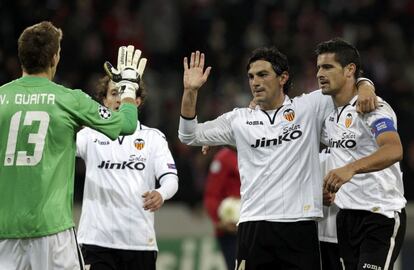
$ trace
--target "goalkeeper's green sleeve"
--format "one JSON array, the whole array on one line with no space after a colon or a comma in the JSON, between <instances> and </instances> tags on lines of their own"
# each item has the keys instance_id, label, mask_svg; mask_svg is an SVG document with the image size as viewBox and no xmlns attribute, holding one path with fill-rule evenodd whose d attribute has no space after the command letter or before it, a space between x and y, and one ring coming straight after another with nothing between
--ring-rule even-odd
<instances>
[{"instance_id":1,"label":"goalkeeper's green sleeve","mask_svg":"<svg viewBox=\"0 0 414 270\"><path fill-rule=\"evenodd\" d=\"M132 104L126 103L125 103L120 106L119 112L123 114L124 115L123 120L121 132L120 131L121 135L128 135L134 133L137 127L138 111L136 106Z\"/></svg>"}]
</instances>

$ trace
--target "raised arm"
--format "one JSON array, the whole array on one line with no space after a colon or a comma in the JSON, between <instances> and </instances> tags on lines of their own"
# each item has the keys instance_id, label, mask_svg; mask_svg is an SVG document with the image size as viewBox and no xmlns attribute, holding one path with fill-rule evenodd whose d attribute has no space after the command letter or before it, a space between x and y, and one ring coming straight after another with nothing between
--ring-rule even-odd
<instances>
[{"instance_id":1,"label":"raised arm","mask_svg":"<svg viewBox=\"0 0 414 270\"><path fill-rule=\"evenodd\" d=\"M183 61L184 71L183 80L184 90L182 98L181 112L181 116L185 118L192 119L196 116L196 108L197 96L199 88L206 82L210 73L211 67L207 67L204 71L205 57L204 53L200 53L200 51L191 52L190 63L188 63L188 58L185 56Z\"/></svg>"}]
</instances>

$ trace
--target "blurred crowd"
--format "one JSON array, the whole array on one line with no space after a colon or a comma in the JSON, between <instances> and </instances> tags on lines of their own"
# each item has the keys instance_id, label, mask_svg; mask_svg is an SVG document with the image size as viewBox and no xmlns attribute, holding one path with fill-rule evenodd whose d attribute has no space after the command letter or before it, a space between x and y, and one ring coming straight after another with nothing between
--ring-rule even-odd
<instances>
[{"instance_id":1,"label":"blurred crowd","mask_svg":"<svg viewBox=\"0 0 414 270\"><path fill-rule=\"evenodd\" d=\"M403 165L406 198L414 200L414 124L410 123L414 118L414 24L414 0L254 0L143 0L139 1L127 0L79 0L75 1L53 0L17 0L0 2L0 85L20 76L21 72L17 56L17 37L25 27L43 20L49 20L62 29L64 34L62 43L61 60L57 73L56 81L71 88L79 88L91 94L98 78L103 75L102 65L106 59L115 64L118 45L134 44L149 60L144 80L148 93L148 99L140 114L140 119L147 125L158 128L166 134L179 171L180 189L175 198L192 206L200 204L209 162L217 149L212 149L207 156L203 156L200 149L182 145L177 139L177 131L182 90L182 59L192 51L198 49L206 53L207 64L213 67L208 83L201 91L198 104L199 120L205 121L233 108L247 105L251 97L247 82L246 61L251 51L258 46L275 45L289 58L293 83L289 96L294 96L317 89L315 47L320 42L336 37L342 37L356 46L360 51L363 63L364 75L375 82L377 94L389 102L396 112L399 119L398 128L404 147ZM78 199L82 189L83 171L77 170Z\"/></svg>"}]
</instances>

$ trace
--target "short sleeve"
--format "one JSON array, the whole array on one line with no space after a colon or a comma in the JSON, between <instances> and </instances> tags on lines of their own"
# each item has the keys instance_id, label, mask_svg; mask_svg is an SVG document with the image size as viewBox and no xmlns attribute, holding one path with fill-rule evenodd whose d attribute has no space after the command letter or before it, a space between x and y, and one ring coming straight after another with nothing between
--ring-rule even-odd
<instances>
[{"instance_id":1,"label":"short sleeve","mask_svg":"<svg viewBox=\"0 0 414 270\"><path fill-rule=\"evenodd\" d=\"M396 116L390 105L381 99L380 98L378 106L379 105L378 109L377 109L372 112L362 116L366 124L371 130L375 137L376 137L382 133L388 131L397 131L397 121Z\"/></svg>"},{"instance_id":2,"label":"short sleeve","mask_svg":"<svg viewBox=\"0 0 414 270\"><path fill-rule=\"evenodd\" d=\"M81 158L84 159L85 159L86 155L87 143L87 128L84 128L78 132L76 136L76 156Z\"/></svg>"}]
</instances>

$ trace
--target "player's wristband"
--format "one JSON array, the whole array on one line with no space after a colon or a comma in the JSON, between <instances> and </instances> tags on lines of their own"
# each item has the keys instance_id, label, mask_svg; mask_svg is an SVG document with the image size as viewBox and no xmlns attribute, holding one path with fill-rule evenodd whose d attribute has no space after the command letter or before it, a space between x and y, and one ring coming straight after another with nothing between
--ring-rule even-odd
<instances>
[{"instance_id":1,"label":"player's wristband","mask_svg":"<svg viewBox=\"0 0 414 270\"><path fill-rule=\"evenodd\" d=\"M136 92L139 88L139 85L130 81L123 80L118 83L119 87L119 92L121 100L125 98L131 98L135 100L136 98Z\"/></svg>"},{"instance_id":2,"label":"player's wristband","mask_svg":"<svg viewBox=\"0 0 414 270\"><path fill-rule=\"evenodd\" d=\"M370 83L370 84L374 86L374 84L370 79L362 77L361 77L357 79L356 82L356 84L357 88L362 81L366 81Z\"/></svg>"}]
</instances>

